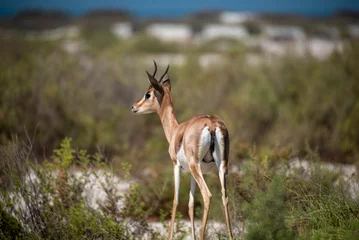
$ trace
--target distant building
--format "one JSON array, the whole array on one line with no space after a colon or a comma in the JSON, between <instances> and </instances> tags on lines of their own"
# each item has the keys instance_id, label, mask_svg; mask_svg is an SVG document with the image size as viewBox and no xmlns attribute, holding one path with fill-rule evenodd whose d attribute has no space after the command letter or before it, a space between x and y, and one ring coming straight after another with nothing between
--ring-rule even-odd
<instances>
[{"instance_id":1,"label":"distant building","mask_svg":"<svg viewBox=\"0 0 359 240\"><path fill-rule=\"evenodd\" d=\"M204 40L209 40L219 38L224 38L241 39L245 38L249 36L249 34L246 28L242 26L229 25L223 24L209 24L204 27L201 34L201 39Z\"/></svg>"},{"instance_id":2,"label":"distant building","mask_svg":"<svg viewBox=\"0 0 359 240\"><path fill-rule=\"evenodd\" d=\"M131 37L133 34L133 27L131 23L127 22L120 22L113 24L111 28L112 33L119 38L123 39L127 39Z\"/></svg>"},{"instance_id":3,"label":"distant building","mask_svg":"<svg viewBox=\"0 0 359 240\"><path fill-rule=\"evenodd\" d=\"M300 27L290 26L276 26L268 25L264 27L263 31L266 36L272 40L280 41L285 40L283 41L290 40L288 41L300 40L304 40L306 36L304 32Z\"/></svg>"},{"instance_id":4,"label":"distant building","mask_svg":"<svg viewBox=\"0 0 359 240\"><path fill-rule=\"evenodd\" d=\"M313 38L309 40L308 41L305 47L307 48L306 50L310 52L313 56L319 59L324 59L326 58L335 51L339 51L340 52L344 49L344 45L342 41L335 41L327 39L317 38Z\"/></svg>"},{"instance_id":5,"label":"distant building","mask_svg":"<svg viewBox=\"0 0 359 240\"><path fill-rule=\"evenodd\" d=\"M264 38L260 40L259 45L262 51L267 54L273 55L282 56L289 53L294 54L298 56L304 56L309 53L312 56L318 59L324 59L326 58L335 51L342 51L344 46L343 42L339 40L335 41L329 39L317 38L309 38L302 41L296 41L280 42L269 39Z\"/></svg>"},{"instance_id":6,"label":"distant building","mask_svg":"<svg viewBox=\"0 0 359 240\"><path fill-rule=\"evenodd\" d=\"M172 42L176 42L185 43L190 41L192 37L193 34L192 30L190 26L186 24L174 23L154 23L149 25L146 29L146 33L151 36L156 38L162 41Z\"/></svg>"},{"instance_id":7,"label":"distant building","mask_svg":"<svg viewBox=\"0 0 359 240\"><path fill-rule=\"evenodd\" d=\"M219 17L220 22L224 23L225 24L240 24L254 19L255 17L255 15L251 13L245 12L233 12L225 11L221 13Z\"/></svg>"}]
</instances>

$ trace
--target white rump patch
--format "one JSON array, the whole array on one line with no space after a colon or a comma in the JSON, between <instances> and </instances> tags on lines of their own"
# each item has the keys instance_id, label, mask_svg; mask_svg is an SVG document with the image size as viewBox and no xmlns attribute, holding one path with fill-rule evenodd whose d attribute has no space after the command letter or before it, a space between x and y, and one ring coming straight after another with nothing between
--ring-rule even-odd
<instances>
[{"instance_id":1,"label":"white rump patch","mask_svg":"<svg viewBox=\"0 0 359 240\"><path fill-rule=\"evenodd\" d=\"M208 163L201 161L207 156L205 155L210 155L209 150L210 152L211 138L211 134L208 126L203 129L200 137L199 146L198 157L200 162L200 166L203 174L207 173L208 172L215 166L214 162L210 162Z\"/></svg>"},{"instance_id":2,"label":"white rump patch","mask_svg":"<svg viewBox=\"0 0 359 240\"><path fill-rule=\"evenodd\" d=\"M199 144L198 159L201 161L207 153L209 150L211 143L211 136L210 131L208 126L202 130L202 132L200 138Z\"/></svg>"},{"instance_id":3,"label":"white rump patch","mask_svg":"<svg viewBox=\"0 0 359 240\"><path fill-rule=\"evenodd\" d=\"M216 138L214 151L213 156L214 159L219 170L220 172L222 169L221 167L224 156L224 150L225 152L224 146L225 142L224 141L224 137L220 129L217 127L215 130L215 134Z\"/></svg>"}]
</instances>

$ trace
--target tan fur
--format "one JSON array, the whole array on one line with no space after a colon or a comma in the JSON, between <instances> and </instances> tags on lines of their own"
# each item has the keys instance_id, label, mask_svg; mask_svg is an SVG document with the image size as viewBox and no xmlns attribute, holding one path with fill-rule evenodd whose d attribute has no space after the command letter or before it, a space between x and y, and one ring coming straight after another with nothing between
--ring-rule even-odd
<instances>
[{"instance_id":1,"label":"tan fur","mask_svg":"<svg viewBox=\"0 0 359 240\"><path fill-rule=\"evenodd\" d=\"M221 161L221 165L217 166L219 171L219 176L222 188L222 198L225 211L229 236L232 240L232 236L228 211L228 199L226 193L226 186L225 182L226 178L228 160L229 144L229 138L227 129L223 121L217 117L212 115L198 115L187 121L179 124L174 113L171 91L171 86L169 81L162 85L164 92L160 104L155 96L155 91L152 86L148 89L152 97L146 100L145 97L134 103L133 107L133 111L140 114L145 113L157 112L159 116L167 139L169 143L169 154L174 164L174 168L178 167L177 154L182 146L183 147L191 174L199 187L203 197L204 209L200 238L204 240L204 236L210 205L210 199L212 195L209 190L203 177L201 165L203 159L199 159L200 138L204 128L207 127L212 135L218 128L224 139L224 152ZM170 229L169 236L171 240L173 236L173 227L178 203L176 199L179 193L175 190ZM192 238L194 238L193 208L192 204L189 204L189 215L191 220L192 230ZM191 192L194 192L194 187L191 187Z\"/></svg>"}]
</instances>

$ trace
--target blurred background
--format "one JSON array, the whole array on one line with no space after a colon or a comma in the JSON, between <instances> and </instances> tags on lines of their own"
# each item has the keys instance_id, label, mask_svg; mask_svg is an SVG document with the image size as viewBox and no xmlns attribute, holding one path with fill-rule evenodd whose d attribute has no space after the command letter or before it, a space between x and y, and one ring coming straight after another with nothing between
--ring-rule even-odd
<instances>
[{"instance_id":1,"label":"blurred background","mask_svg":"<svg viewBox=\"0 0 359 240\"><path fill-rule=\"evenodd\" d=\"M158 63L160 73L169 64L175 110L179 123L197 114L215 114L224 120L229 130L231 140L229 182L229 191L233 222L238 239L265 239L267 235L279 239L327 237L329 231L335 238L358 239L359 220L357 191L358 187L359 148L359 2L346 0L310 1L188 1L174 2L161 0L151 1L69 1L20 0L0 2L0 104L1 184L4 194L1 201L6 212L19 221L19 229L26 220L16 204L29 196L11 197L17 188L28 188L26 177L16 189L14 175L25 176L40 167L42 172L70 172L65 174L53 174L52 183L61 179L67 196L74 196L80 192L72 192L68 178L75 172L98 171L109 167L114 176L132 176L122 182L138 184L136 188L130 188L125 212L115 204L119 202L114 198L112 208L96 210L108 213L100 226L106 227L108 219L118 224L129 218L141 226L151 238L161 237L146 225L168 218L172 203L172 164L168 154L168 147L158 115L134 116L131 111L132 103L142 97L148 86L145 70L153 71L153 59ZM64 223L64 232L43 232L51 221L43 216L38 217L47 221L34 220L31 226L15 232L48 238L69 234L68 226ZM210 217L214 221L224 223L217 175L215 171L207 177L214 197ZM182 178L179 211L186 224L189 184L189 174ZM68 216L66 201L59 197L59 216ZM196 199L196 218L200 219L202 202L198 192ZM138 239L125 226L119 236ZM266 205L275 207L263 219L254 213L269 211ZM327 198L338 199L333 205L327 206ZM70 200L73 207L87 200ZM224 228L216 233L218 237L226 235ZM60 194L55 183L51 194ZM83 170L81 165L84 161L91 166ZM3 229L2 236L15 236ZM311 212L318 209L324 209L322 215ZM186 229L182 233L178 238L186 237ZM29 197L29 206L36 200ZM139 208L144 212L134 213ZM49 168L48 163L57 165Z\"/></svg>"}]
</instances>

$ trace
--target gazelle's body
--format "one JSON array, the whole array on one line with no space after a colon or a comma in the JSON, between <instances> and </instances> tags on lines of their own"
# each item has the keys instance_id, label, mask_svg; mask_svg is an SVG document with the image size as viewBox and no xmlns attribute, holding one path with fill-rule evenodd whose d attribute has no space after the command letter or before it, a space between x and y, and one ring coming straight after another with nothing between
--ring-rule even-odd
<instances>
[{"instance_id":1,"label":"gazelle's body","mask_svg":"<svg viewBox=\"0 0 359 240\"><path fill-rule=\"evenodd\" d=\"M169 151L171 158L176 160L174 163L178 165L183 169L190 171L189 166L190 163L186 153L195 148L198 152L198 160L199 160L202 172L204 174L210 171L220 159L214 159L217 157L214 153L215 147L220 145L224 145L224 136L228 136L224 123L217 117L209 115L199 115L179 125L175 130L174 136L170 141L170 146Z\"/></svg>"},{"instance_id":2,"label":"gazelle's body","mask_svg":"<svg viewBox=\"0 0 359 240\"><path fill-rule=\"evenodd\" d=\"M199 115L181 124L178 124L173 109L170 81L167 74L168 68L161 78L159 82L154 78L156 70L152 77L149 73L148 75L151 85L143 98L136 102L132 107L132 111L139 114L157 112L160 117L166 137L169 143L169 153L173 162L175 187L172 214L169 237L171 239L173 235L173 228L178 201L178 196L180 180L180 170L185 169L191 173L191 186L189 204L189 215L192 227L192 239L195 239L194 230L194 195L196 183L199 187L204 200L204 211L201 232L201 239L203 239L209 211L211 194L203 178L203 174L208 172L215 166L217 167L222 189L222 198L225 212L229 235L232 238L228 208L228 200L226 194L226 179L229 148L229 137L227 129L222 120L215 116L211 115ZM164 77L164 83L160 83Z\"/></svg>"}]
</instances>

